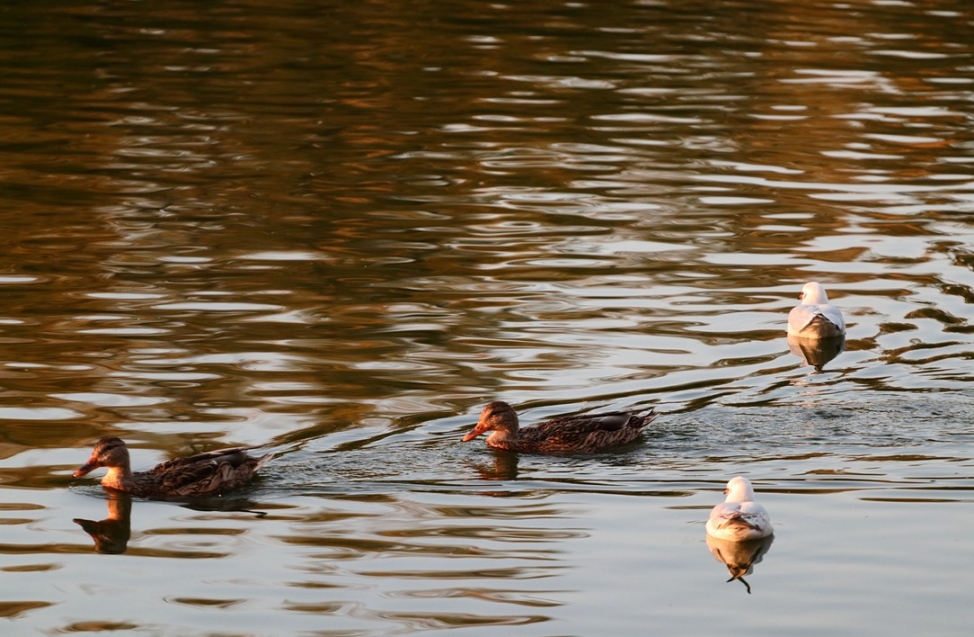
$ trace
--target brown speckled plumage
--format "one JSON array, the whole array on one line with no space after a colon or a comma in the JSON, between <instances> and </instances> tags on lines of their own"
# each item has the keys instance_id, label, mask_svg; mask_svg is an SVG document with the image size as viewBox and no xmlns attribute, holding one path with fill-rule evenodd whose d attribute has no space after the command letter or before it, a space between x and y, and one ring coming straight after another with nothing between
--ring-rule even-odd
<instances>
[{"instance_id":1,"label":"brown speckled plumage","mask_svg":"<svg viewBox=\"0 0 974 637\"><path fill-rule=\"evenodd\" d=\"M493 432L486 439L487 446L496 449L524 452L545 453L593 452L627 444L635 440L657 415L652 409L639 413L623 411L575 415L560 417L520 429L517 414L510 405L502 401L493 401L485 407L475 428L464 437L462 441L470 441L486 431Z\"/></svg>"},{"instance_id":2,"label":"brown speckled plumage","mask_svg":"<svg viewBox=\"0 0 974 637\"><path fill-rule=\"evenodd\" d=\"M99 467L105 467L109 470L100 483L105 487L125 492L137 497L156 499L168 499L189 498L214 495L243 485L271 458L272 453L256 458L246 454L251 447L239 447L216 450L164 462L145 472L132 472L128 450L124 442L116 437L104 437L97 442L87 463L74 472L74 477L80 477Z\"/></svg>"}]
</instances>

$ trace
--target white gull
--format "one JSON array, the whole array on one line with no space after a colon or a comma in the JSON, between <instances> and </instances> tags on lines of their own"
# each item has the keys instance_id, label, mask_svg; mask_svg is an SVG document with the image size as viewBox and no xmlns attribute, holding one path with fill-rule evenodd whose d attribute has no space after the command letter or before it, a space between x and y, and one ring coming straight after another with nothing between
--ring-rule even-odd
<instances>
[{"instance_id":1,"label":"white gull","mask_svg":"<svg viewBox=\"0 0 974 637\"><path fill-rule=\"evenodd\" d=\"M743 541L768 537L773 534L773 528L768 513L763 506L754 501L754 492L751 484L744 476L736 476L727 483L726 501L713 507L706 525L707 533L715 538L733 541Z\"/></svg>"},{"instance_id":2,"label":"white gull","mask_svg":"<svg viewBox=\"0 0 974 637\"><path fill-rule=\"evenodd\" d=\"M787 331L788 335L812 338L819 338L841 336L845 334L845 324L840 310L829 303L827 295L823 287L818 282L810 282L805 284L799 297L801 303L789 312Z\"/></svg>"}]
</instances>

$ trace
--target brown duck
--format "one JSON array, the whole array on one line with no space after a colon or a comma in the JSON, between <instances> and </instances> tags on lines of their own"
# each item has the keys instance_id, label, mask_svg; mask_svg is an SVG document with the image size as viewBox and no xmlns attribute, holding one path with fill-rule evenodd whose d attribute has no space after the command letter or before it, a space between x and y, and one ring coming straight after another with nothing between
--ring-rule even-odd
<instances>
[{"instance_id":1,"label":"brown duck","mask_svg":"<svg viewBox=\"0 0 974 637\"><path fill-rule=\"evenodd\" d=\"M271 459L272 453L256 458L246 453L254 447L237 447L216 450L195 455L166 461L145 472L131 472L129 453L125 443L117 437L106 437L98 440L88 461L74 472L74 477L82 477L98 467L105 467L109 470L100 483L105 487L129 493L133 496L154 499L166 499L187 498L214 495L240 486L250 479L258 469Z\"/></svg>"},{"instance_id":2,"label":"brown duck","mask_svg":"<svg viewBox=\"0 0 974 637\"><path fill-rule=\"evenodd\" d=\"M657 415L651 408L644 412L619 411L591 414L583 414L560 417L521 429L517 414L510 405L502 401L495 401L486 405L475 428L462 438L465 443L488 431L492 432L486 439L487 446L496 449L523 452L546 453L593 452L627 444L635 440Z\"/></svg>"}]
</instances>

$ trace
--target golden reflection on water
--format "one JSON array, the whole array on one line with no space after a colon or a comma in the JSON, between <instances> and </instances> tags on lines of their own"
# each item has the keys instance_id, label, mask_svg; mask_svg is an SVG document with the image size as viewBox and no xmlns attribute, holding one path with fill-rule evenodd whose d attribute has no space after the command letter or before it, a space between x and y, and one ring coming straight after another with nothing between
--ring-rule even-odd
<instances>
[{"instance_id":1,"label":"golden reflection on water","mask_svg":"<svg viewBox=\"0 0 974 637\"><path fill-rule=\"evenodd\" d=\"M717 539L707 533L706 538L707 547L716 560L724 564L731 576L726 582L740 581L745 585L747 592L751 594L751 585L744 579L744 575L751 575L754 570L754 566L762 561L765 555L769 551L774 539L773 535L767 537L739 542Z\"/></svg>"},{"instance_id":2,"label":"golden reflection on water","mask_svg":"<svg viewBox=\"0 0 974 637\"><path fill-rule=\"evenodd\" d=\"M99 521L77 518L72 520L77 524L93 539L95 550L100 553L113 554L124 553L128 547L128 542L131 536L131 520L132 498L125 493L109 494L107 517Z\"/></svg>"},{"instance_id":3,"label":"golden reflection on water","mask_svg":"<svg viewBox=\"0 0 974 637\"><path fill-rule=\"evenodd\" d=\"M0 565L10 592L0 611L25 632L124 631L151 635L292 634L380 635L513 626L522 635L738 631L713 619L736 609L742 591L722 586L699 532L715 491L732 472L756 475L769 487L779 536L747 602L778 631L879 628L886 635L963 634L970 579L957 555L971 551L962 504L971 500L970 399L974 273L969 110L971 9L965 4L776 2L569 4L537 0L516 4L274 3L229 0L204 5L22 3L6 7L0 125L0 200L4 214L0 382ZM99 487L69 479L79 451L106 433L132 441L139 467L201 444L260 444L283 449L266 474L238 499L184 505L104 500ZM583 408L657 404L662 416L634 450L582 458L517 457L458 444L482 403L507 399L534 420ZM799 348L814 374L790 351L783 326L796 289L813 278L827 284L850 324L846 349L832 359Z\"/></svg>"}]
</instances>

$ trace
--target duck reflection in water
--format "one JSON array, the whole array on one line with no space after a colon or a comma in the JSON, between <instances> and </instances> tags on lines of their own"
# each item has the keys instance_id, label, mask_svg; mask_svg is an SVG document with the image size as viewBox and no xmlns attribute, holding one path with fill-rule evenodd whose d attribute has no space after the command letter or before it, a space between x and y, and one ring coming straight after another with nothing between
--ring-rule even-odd
<instances>
[{"instance_id":1,"label":"duck reflection in water","mask_svg":"<svg viewBox=\"0 0 974 637\"><path fill-rule=\"evenodd\" d=\"M125 552L131 535L131 521L132 497L124 492L106 490L107 494L108 517L99 521L77 518L72 520L94 539L95 550L99 553L108 554L120 554Z\"/></svg>"},{"instance_id":2,"label":"duck reflection in water","mask_svg":"<svg viewBox=\"0 0 974 637\"><path fill-rule=\"evenodd\" d=\"M510 453L498 452L494 452L490 463L484 462L473 462L469 463L471 467L479 473L481 479L486 480L516 480L518 476L518 469L519 455Z\"/></svg>"},{"instance_id":3,"label":"duck reflection in water","mask_svg":"<svg viewBox=\"0 0 974 637\"><path fill-rule=\"evenodd\" d=\"M706 525L708 547L717 559L727 565L731 577L728 581L738 579L745 585L750 595L750 585L743 579L743 575L750 574L753 565L759 561L770 547L773 537L773 529L769 514L763 506L755 501L754 490L748 479L742 476L736 476L729 481L725 490L726 498L724 502L713 507Z\"/></svg>"}]
</instances>

